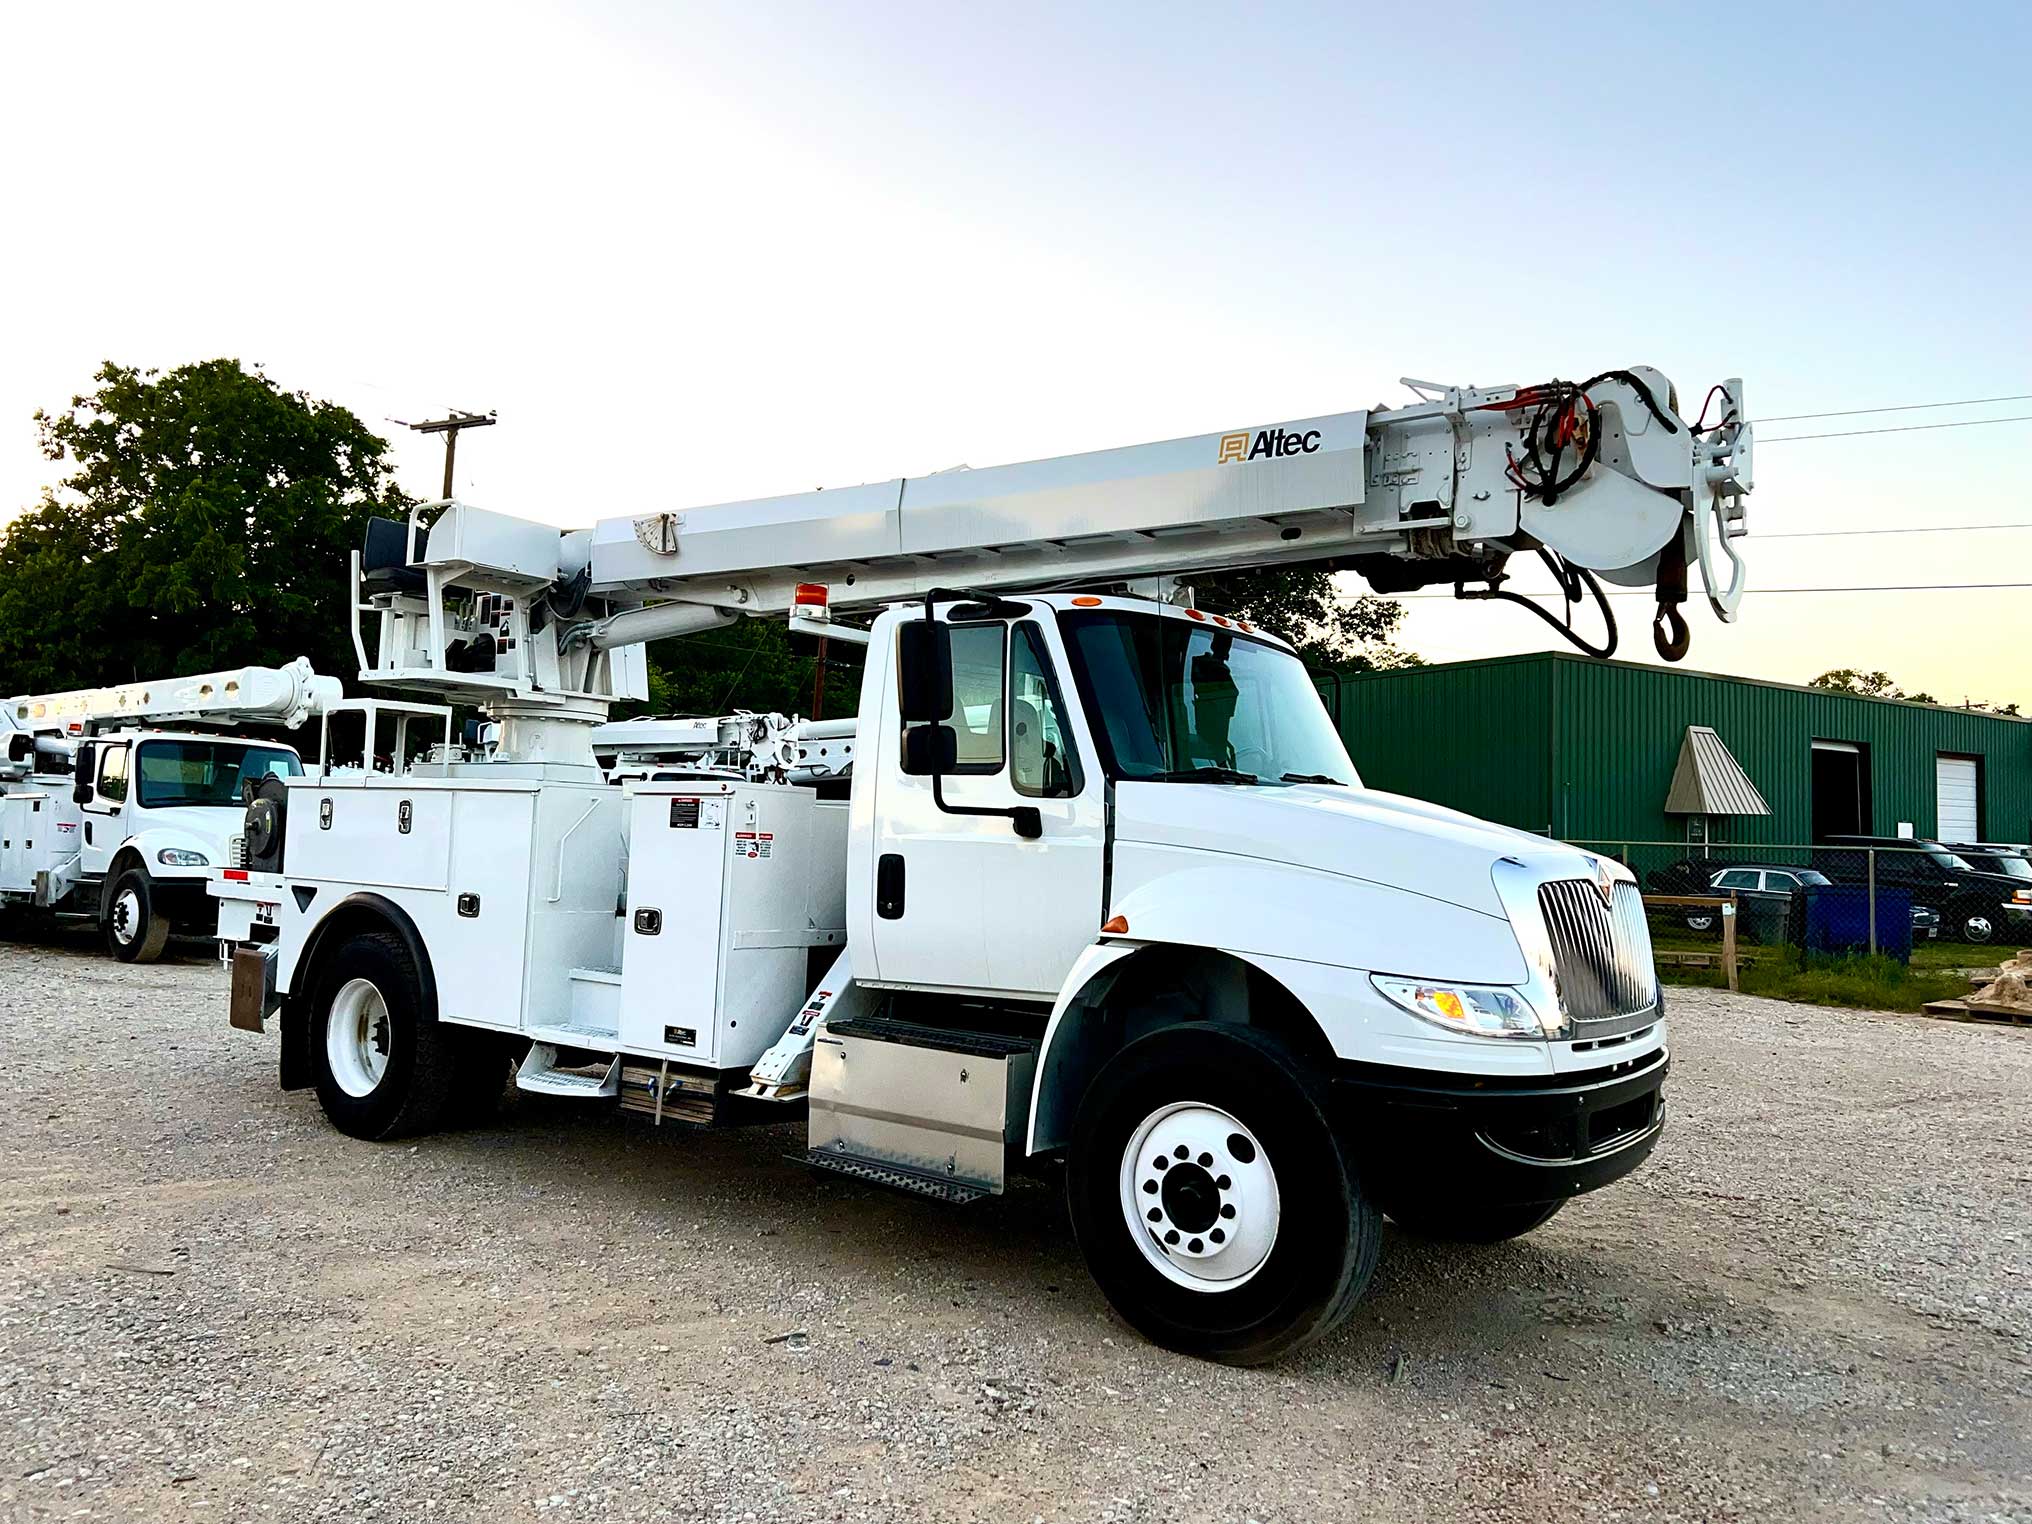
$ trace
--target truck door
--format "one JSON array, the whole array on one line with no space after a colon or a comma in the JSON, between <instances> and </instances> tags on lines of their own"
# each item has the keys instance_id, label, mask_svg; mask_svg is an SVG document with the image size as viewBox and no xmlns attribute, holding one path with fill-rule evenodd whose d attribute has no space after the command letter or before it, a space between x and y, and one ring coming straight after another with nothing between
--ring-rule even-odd
<instances>
[{"instance_id":1,"label":"truck door","mask_svg":"<svg viewBox=\"0 0 2032 1524\"><path fill-rule=\"evenodd\" d=\"M112 856L126 837L125 814L129 791L129 745L123 743L98 745L95 750L92 799L82 806L85 841L80 850L80 869L87 876L104 876Z\"/></svg>"},{"instance_id":2,"label":"truck door","mask_svg":"<svg viewBox=\"0 0 2032 1524\"><path fill-rule=\"evenodd\" d=\"M1044 1000L1054 997L1075 959L1099 932L1105 826L1104 780L1079 716L1065 701L1056 629L1037 618L952 624L953 705L946 722L955 732L955 768L938 780L946 805L967 808L1035 807L1043 830L1034 840L1019 835L1008 816L953 813L938 806L929 777L905 773L891 680L875 805L874 936L880 981Z\"/></svg>"}]
</instances>

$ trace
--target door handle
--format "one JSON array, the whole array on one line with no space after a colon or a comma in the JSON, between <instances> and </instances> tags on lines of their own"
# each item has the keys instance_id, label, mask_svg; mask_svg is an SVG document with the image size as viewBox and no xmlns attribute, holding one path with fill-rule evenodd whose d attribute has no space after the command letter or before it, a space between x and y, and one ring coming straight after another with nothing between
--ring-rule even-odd
<instances>
[{"instance_id":1,"label":"door handle","mask_svg":"<svg viewBox=\"0 0 2032 1524\"><path fill-rule=\"evenodd\" d=\"M905 902L905 866L903 857L896 853L886 853L878 859L876 891L876 913L882 919L898 919L903 915Z\"/></svg>"}]
</instances>

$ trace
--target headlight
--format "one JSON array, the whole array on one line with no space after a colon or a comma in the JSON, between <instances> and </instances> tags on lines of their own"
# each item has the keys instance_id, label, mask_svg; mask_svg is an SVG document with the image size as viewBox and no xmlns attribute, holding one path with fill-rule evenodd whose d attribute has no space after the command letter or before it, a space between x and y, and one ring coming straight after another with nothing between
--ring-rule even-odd
<instances>
[{"instance_id":1,"label":"headlight","mask_svg":"<svg viewBox=\"0 0 2032 1524\"><path fill-rule=\"evenodd\" d=\"M1544 1039L1565 1036L1566 1023L1562 1015L1541 1016L1517 989L1409 980L1373 974L1371 983L1382 995L1405 1010L1437 1026L1465 1035L1502 1038Z\"/></svg>"},{"instance_id":2,"label":"headlight","mask_svg":"<svg viewBox=\"0 0 2032 1524\"><path fill-rule=\"evenodd\" d=\"M156 855L158 863L165 866L180 867L208 867L208 858L202 853L194 850L166 847L159 850Z\"/></svg>"}]
</instances>

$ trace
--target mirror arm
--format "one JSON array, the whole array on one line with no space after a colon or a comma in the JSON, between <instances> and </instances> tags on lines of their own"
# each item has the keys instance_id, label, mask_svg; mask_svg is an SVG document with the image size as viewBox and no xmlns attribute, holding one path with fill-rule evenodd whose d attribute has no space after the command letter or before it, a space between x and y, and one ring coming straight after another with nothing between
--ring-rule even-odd
<instances>
[{"instance_id":1,"label":"mirror arm","mask_svg":"<svg viewBox=\"0 0 2032 1524\"><path fill-rule=\"evenodd\" d=\"M930 775L935 806L943 813L966 816L993 816L1010 818L1015 834L1025 839L1038 839L1043 835L1041 813L1036 806L994 807L952 805L945 801L941 784L942 774L934 768Z\"/></svg>"}]
</instances>

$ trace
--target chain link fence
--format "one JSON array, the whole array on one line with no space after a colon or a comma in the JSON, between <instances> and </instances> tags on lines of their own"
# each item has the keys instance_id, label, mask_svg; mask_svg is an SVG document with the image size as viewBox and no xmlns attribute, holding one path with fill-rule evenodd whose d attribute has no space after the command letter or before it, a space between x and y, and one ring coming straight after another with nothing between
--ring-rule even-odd
<instances>
[{"instance_id":1,"label":"chain link fence","mask_svg":"<svg viewBox=\"0 0 2032 1524\"><path fill-rule=\"evenodd\" d=\"M2032 861L2015 849L1991 852L1972 858L1936 844L1825 845L1734 845L1717 843L1587 841L1575 843L1628 865L1643 892L1653 944L1661 968L1721 968L1731 940L1735 957L1748 963L1778 953L1885 956L1917 968L1944 969L1995 964L1999 955L2032 944Z\"/></svg>"}]
</instances>

